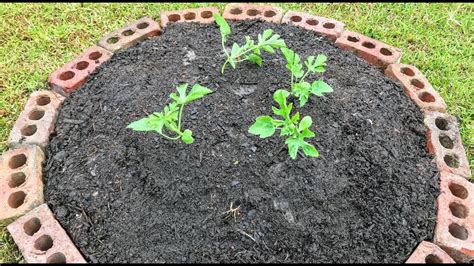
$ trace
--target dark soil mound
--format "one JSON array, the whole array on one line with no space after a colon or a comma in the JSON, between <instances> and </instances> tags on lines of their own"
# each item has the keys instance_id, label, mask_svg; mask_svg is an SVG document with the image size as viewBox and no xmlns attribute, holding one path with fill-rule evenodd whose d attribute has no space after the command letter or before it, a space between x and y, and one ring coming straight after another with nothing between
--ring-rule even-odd
<instances>
[{"instance_id":1,"label":"dark soil mound","mask_svg":"<svg viewBox=\"0 0 474 266\"><path fill-rule=\"evenodd\" d=\"M303 57L323 52L328 58L328 66L323 78L335 91L324 98L312 97L300 114L311 116L316 137L310 140L320 152L320 158L290 160L283 139L276 135L263 140L246 132L258 115L271 114L272 94L276 89L289 87L290 75L280 54L265 54L263 68L246 62L220 75L220 67L225 60L220 44L220 35L217 25L171 24L162 36L139 44L119 54L100 67L87 83L67 99L58 118L57 131L48 148L49 157L45 169L45 197L58 219L88 260L100 262L403 262L421 240L431 240L435 221L435 202L438 192L437 171L425 149L425 133L422 114L403 92L401 86L391 81L378 70L350 53L339 49L320 35L291 26L249 21L231 23L232 33L227 44L242 43L246 34L253 37L270 27ZM155 133L136 132L125 128L129 123L154 111L160 111L177 85L183 83L199 83L217 92L190 104L184 111L184 127L193 130L195 143L191 145L168 141ZM241 207L241 213L235 217L225 217L231 202Z\"/></svg>"}]
</instances>

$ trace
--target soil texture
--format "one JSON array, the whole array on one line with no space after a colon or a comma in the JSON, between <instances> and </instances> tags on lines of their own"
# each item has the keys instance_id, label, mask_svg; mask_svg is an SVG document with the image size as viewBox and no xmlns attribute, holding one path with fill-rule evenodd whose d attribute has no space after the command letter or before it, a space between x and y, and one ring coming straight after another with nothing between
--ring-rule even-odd
<instances>
[{"instance_id":1,"label":"soil texture","mask_svg":"<svg viewBox=\"0 0 474 266\"><path fill-rule=\"evenodd\" d=\"M438 172L427 151L422 111L404 94L401 85L384 76L382 72L349 52L339 49L325 37L292 25L278 25L260 21L229 22L232 32L225 45L229 48L235 41L242 45L245 34L254 38L268 28L281 35L289 46L303 58L321 53L328 57L327 70L323 75L310 75L307 80L324 79L335 91L323 97L311 96L309 102L298 112L312 117L316 137L309 140L319 150L320 158L306 158L300 154L295 161L290 158L282 137L276 135L263 140L247 131L258 115L272 115L273 91L290 86L290 74L281 53L263 53L263 67L247 62L240 63L235 70L229 66L222 76L219 70L225 60L217 24L170 23L161 36L138 44L114 56L97 70L85 84L65 101L57 120L56 131L47 149L48 158L44 170L46 200L60 222L89 262L319 262L355 263L380 262L403 263L422 240L432 240L435 218L435 203L438 193ZM163 108L177 85L200 83L216 92L186 106L183 116L183 127L192 130L195 141L191 146L180 142L171 142L152 132L136 132L126 128L129 123ZM239 208L235 216L227 212L231 205Z\"/></svg>"}]
</instances>

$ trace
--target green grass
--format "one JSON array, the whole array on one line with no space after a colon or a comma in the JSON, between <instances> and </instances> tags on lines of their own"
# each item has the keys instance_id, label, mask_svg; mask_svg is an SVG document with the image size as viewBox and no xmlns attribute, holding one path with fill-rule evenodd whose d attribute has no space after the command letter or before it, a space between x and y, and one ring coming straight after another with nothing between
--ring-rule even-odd
<instances>
[{"instance_id":1,"label":"green grass","mask_svg":"<svg viewBox=\"0 0 474 266\"><path fill-rule=\"evenodd\" d=\"M474 103L473 59L474 15L474 5L467 3L344 3L340 4L304 3L274 3L285 10L293 9L339 20L346 23L346 29L358 32L403 49L402 62L417 66L427 77L433 86L442 96L448 104L448 112L457 116L460 120L461 135L470 161L471 169L474 169L474 111L472 107ZM103 35L144 16L159 20L160 11L205 6L216 6L223 10L225 4L221 3L153 3L125 4L121 3L105 4L28 3L0 4L0 152L6 150L6 140L13 125L31 92L47 87L47 78L49 74L98 41ZM0 263L20 262L21 255L4 228L0 228Z\"/></svg>"}]
</instances>

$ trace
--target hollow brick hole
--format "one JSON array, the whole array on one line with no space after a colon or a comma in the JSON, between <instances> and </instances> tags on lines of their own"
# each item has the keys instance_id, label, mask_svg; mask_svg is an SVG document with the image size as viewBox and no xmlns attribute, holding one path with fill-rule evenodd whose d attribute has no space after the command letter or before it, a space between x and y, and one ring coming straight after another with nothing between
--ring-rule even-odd
<instances>
[{"instance_id":1,"label":"hollow brick hole","mask_svg":"<svg viewBox=\"0 0 474 266\"><path fill-rule=\"evenodd\" d=\"M425 257L425 263L428 264L441 264L442 262L442 261L438 256L433 254L430 254Z\"/></svg>"},{"instance_id":2,"label":"hollow brick hole","mask_svg":"<svg viewBox=\"0 0 474 266\"><path fill-rule=\"evenodd\" d=\"M96 51L94 52L93 52L88 56L90 60L95 60L99 59L102 55L103 54L97 51Z\"/></svg>"},{"instance_id":3,"label":"hollow brick hole","mask_svg":"<svg viewBox=\"0 0 474 266\"><path fill-rule=\"evenodd\" d=\"M39 120L44 116L45 112L46 111L40 110L34 110L30 112L28 116L28 119L33 120Z\"/></svg>"},{"instance_id":4,"label":"hollow brick hole","mask_svg":"<svg viewBox=\"0 0 474 266\"><path fill-rule=\"evenodd\" d=\"M12 156L9 161L9 164L8 164L11 169L14 169L19 168L26 164L27 160L27 158L25 154L19 154Z\"/></svg>"},{"instance_id":5,"label":"hollow brick hole","mask_svg":"<svg viewBox=\"0 0 474 266\"><path fill-rule=\"evenodd\" d=\"M86 61L80 61L82 62L78 62L75 67L77 68L75 69L82 70L86 69L89 65L90 64Z\"/></svg>"},{"instance_id":6,"label":"hollow brick hole","mask_svg":"<svg viewBox=\"0 0 474 266\"><path fill-rule=\"evenodd\" d=\"M417 79L413 79L410 81L411 85L412 85L416 88L414 89L420 90L418 89L423 89L425 86L423 82Z\"/></svg>"},{"instance_id":7,"label":"hollow brick hole","mask_svg":"<svg viewBox=\"0 0 474 266\"><path fill-rule=\"evenodd\" d=\"M447 149L452 149L454 147L454 143L452 139L448 136L443 134L439 136L439 141L442 146Z\"/></svg>"},{"instance_id":8,"label":"hollow brick hole","mask_svg":"<svg viewBox=\"0 0 474 266\"><path fill-rule=\"evenodd\" d=\"M242 13L243 12L241 8L234 8L230 10L230 13L233 15L238 15Z\"/></svg>"},{"instance_id":9,"label":"hollow brick hole","mask_svg":"<svg viewBox=\"0 0 474 266\"><path fill-rule=\"evenodd\" d=\"M445 164L452 168L458 168L459 166L459 159L457 155L455 154L448 154L443 157Z\"/></svg>"},{"instance_id":10,"label":"hollow brick hole","mask_svg":"<svg viewBox=\"0 0 474 266\"><path fill-rule=\"evenodd\" d=\"M389 49L385 48L381 48L380 51L380 53L386 56L392 56L393 54Z\"/></svg>"},{"instance_id":11,"label":"hollow brick hole","mask_svg":"<svg viewBox=\"0 0 474 266\"><path fill-rule=\"evenodd\" d=\"M17 208L24 204L25 199L26 197L26 193L22 191L18 191L11 194L8 199L8 203L9 207L13 208Z\"/></svg>"},{"instance_id":12,"label":"hollow brick hole","mask_svg":"<svg viewBox=\"0 0 474 266\"><path fill-rule=\"evenodd\" d=\"M467 208L463 205L455 202L453 202L448 205L453 216L457 217L462 219L467 217L469 212Z\"/></svg>"},{"instance_id":13,"label":"hollow brick hole","mask_svg":"<svg viewBox=\"0 0 474 266\"><path fill-rule=\"evenodd\" d=\"M401 73L403 73L405 75L413 77L415 74L415 72L410 68L408 67L404 67L400 69Z\"/></svg>"},{"instance_id":14,"label":"hollow brick hole","mask_svg":"<svg viewBox=\"0 0 474 266\"><path fill-rule=\"evenodd\" d=\"M119 40L119 38L117 37L112 37L107 39L107 43L112 44L114 44L118 42Z\"/></svg>"},{"instance_id":15,"label":"hollow brick hole","mask_svg":"<svg viewBox=\"0 0 474 266\"><path fill-rule=\"evenodd\" d=\"M335 24L330 22L327 22L323 24L323 27L327 29L333 29L335 28Z\"/></svg>"},{"instance_id":16,"label":"hollow brick hole","mask_svg":"<svg viewBox=\"0 0 474 266\"><path fill-rule=\"evenodd\" d=\"M261 14L261 12L255 9L250 9L248 10L247 10L246 14L249 16L256 16L260 14Z\"/></svg>"},{"instance_id":17,"label":"hollow brick hole","mask_svg":"<svg viewBox=\"0 0 474 266\"><path fill-rule=\"evenodd\" d=\"M276 12L272 10L268 10L264 12L264 16L267 17L272 17L276 15Z\"/></svg>"},{"instance_id":18,"label":"hollow brick hole","mask_svg":"<svg viewBox=\"0 0 474 266\"><path fill-rule=\"evenodd\" d=\"M64 72L59 75L59 79L64 81L72 79L75 75L75 73L71 71L67 71L65 72Z\"/></svg>"},{"instance_id":19,"label":"hollow brick hole","mask_svg":"<svg viewBox=\"0 0 474 266\"><path fill-rule=\"evenodd\" d=\"M40 96L36 101L37 105L42 106L48 105L51 101L50 97L45 95L44 96Z\"/></svg>"},{"instance_id":20,"label":"hollow brick hole","mask_svg":"<svg viewBox=\"0 0 474 266\"><path fill-rule=\"evenodd\" d=\"M17 172L12 174L11 175L8 184L9 187L12 188L18 187L22 185L25 182L26 178L26 174L23 172Z\"/></svg>"},{"instance_id":21,"label":"hollow brick hole","mask_svg":"<svg viewBox=\"0 0 474 266\"><path fill-rule=\"evenodd\" d=\"M202 18L207 19L211 18L213 14L211 11L202 11L204 12L200 12L202 13L200 14Z\"/></svg>"},{"instance_id":22,"label":"hollow brick hole","mask_svg":"<svg viewBox=\"0 0 474 266\"><path fill-rule=\"evenodd\" d=\"M53 239L48 235L42 235L35 240L34 244L34 248L41 251L46 251L50 249L53 245Z\"/></svg>"},{"instance_id":23,"label":"hollow brick hole","mask_svg":"<svg viewBox=\"0 0 474 266\"><path fill-rule=\"evenodd\" d=\"M435 97L431 94L427 92L422 92L422 93L418 95L419 99L424 102L428 102L429 103L434 102L436 101Z\"/></svg>"},{"instance_id":24,"label":"hollow brick hole","mask_svg":"<svg viewBox=\"0 0 474 266\"><path fill-rule=\"evenodd\" d=\"M319 22L318 20L314 19L309 19L305 22L309 25L312 26L316 26Z\"/></svg>"},{"instance_id":25,"label":"hollow brick hole","mask_svg":"<svg viewBox=\"0 0 474 266\"><path fill-rule=\"evenodd\" d=\"M194 20L196 18L196 14L192 12L191 12L184 14L184 19L187 20Z\"/></svg>"},{"instance_id":26,"label":"hollow brick hole","mask_svg":"<svg viewBox=\"0 0 474 266\"><path fill-rule=\"evenodd\" d=\"M28 125L24 127L20 130L22 136L28 136L26 137L34 135L37 131L37 129L36 125Z\"/></svg>"},{"instance_id":27,"label":"hollow brick hole","mask_svg":"<svg viewBox=\"0 0 474 266\"><path fill-rule=\"evenodd\" d=\"M347 40L351 42L359 42L359 38L354 36L347 36Z\"/></svg>"},{"instance_id":28,"label":"hollow brick hole","mask_svg":"<svg viewBox=\"0 0 474 266\"><path fill-rule=\"evenodd\" d=\"M41 220L35 217L30 219L23 225L23 227L24 231L27 235L32 236L37 232L38 232L41 227Z\"/></svg>"},{"instance_id":29,"label":"hollow brick hole","mask_svg":"<svg viewBox=\"0 0 474 266\"><path fill-rule=\"evenodd\" d=\"M435 125L436 125L438 129L443 130L448 130L449 128L449 124L447 120L445 118L441 117L437 117L435 120Z\"/></svg>"},{"instance_id":30,"label":"hollow brick hole","mask_svg":"<svg viewBox=\"0 0 474 266\"><path fill-rule=\"evenodd\" d=\"M469 195L469 193L467 189L463 186L459 184L455 183L451 183L448 185L448 189L449 187L451 193L456 197L463 199L466 199Z\"/></svg>"},{"instance_id":31,"label":"hollow brick hole","mask_svg":"<svg viewBox=\"0 0 474 266\"><path fill-rule=\"evenodd\" d=\"M367 48L371 49L375 48L375 44L371 42L366 42L368 41L364 42L363 41L362 46L363 46Z\"/></svg>"},{"instance_id":32,"label":"hollow brick hole","mask_svg":"<svg viewBox=\"0 0 474 266\"><path fill-rule=\"evenodd\" d=\"M449 225L448 229L450 234L454 237L461 240L466 240L468 237L468 232L466 228L456 223L453 223Z\"/></svg>"},{"instance_id":33,"label":"hollow brick hole","mask_svg":"<svg viewBox=\"0 0 474 266\"><path fill-rule=\"evenodd\" d=\"M130 29L126 30L121 33L123 36L130 36L134 34L134 31Z\"/></svg>"},{"instance_id":34,"label":"hollow brick hole","mask_svg":"<svg viewBox=\"0 0 474 266\"><path fill-rule=\"evenodd\" d=\"M171 22L176 22L180 20L181 18L179 14L170 14L172 15L168 15L168 20Z\"/></svg>"},{"instance_id":35,"label":"hollow brick hole","mask_svg":"<svg viewBox=\"0 0 474 266\"><path fill-rule=\"evenodd\" d=\"M149 23L145 22L143 22L137 25L138 30L139 29L144 29L148 27L149 25Z\"/></svg>"},{"instance_id":36,"label":"hollow brick hole","mask_svg":"<svg viewBox=\"0 0 474 266\"><path fill-rule=\"evenodd\" d=\"M57 252L51 255L47 258L46 263L57 264L65 264L67 262L66 259L65 255L60 252Z\"/></svg>"},{"instance_id":37,"label":"hollow brick hole","mask_svg":"<svg viewBox=\"0 0 474 266\"><path fill-rule=\"evenodd\" d=\"M291 16L290 19L292 22L299 22L303 19L299 16Z\"/></svg>"}]
</instances>

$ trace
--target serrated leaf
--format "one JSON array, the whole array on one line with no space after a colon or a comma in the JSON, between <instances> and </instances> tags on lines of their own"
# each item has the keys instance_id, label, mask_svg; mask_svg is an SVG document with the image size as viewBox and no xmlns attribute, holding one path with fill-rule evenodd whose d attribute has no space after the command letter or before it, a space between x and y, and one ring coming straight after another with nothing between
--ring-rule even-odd
<instances>
[{"instance_id":1,"label":"serrated leaf","mask_svg":"<svg viewBox=\"0 0 474 266\"><path fill-rule=\"evenodd\" d=\"M188 84L186 83L181 85L180 85L176 88L178 92L178 97L173 93L169 96L179 104L184 104L186 100L186 90L188 86Z\"/></svg>"},{"instance_id":2,"label":"serrated leaf","mask_svg":"<svg viewBox=\"0 0 474 266\"><path fill-rule=\"evenodd\" d=\"M236 58L238 55L241 48L240 47L237 43L235 43L232 45L231 52L231 58Z\"/></svg>"},{"instance_id":3,"label":"serrated leaf","mask_svg":"<svg viewBox=\"0 0 474 266\"><path fill-rule=\"evenodd\" d=\"M298 150L302 144L302 141L297 138L293 137L289 138L285 141L285 144L287 144L289 154L292 159L296 159Z\"/></svg>"},{"instance_id":4,"label":"serrated leaf","mask_svg":"<svg viewBox=\"0 0 474 266\"><path fill-rule=\"evenodd\" d=\"M131 123L126 127L135 131L149 131L151 130L149 125L146 122L148 118L147 117L140 119Z\"/></svg>"},{"instance_id":5,"label":"serrated leaf","mask_svg":"<svg viewBox=\"0 0 474 266\"><path fill-rule=\"evenodd\" d=\"M274 32L270 29L266 29L263 33L263 37L262 35L263 40L267 40L273 33Z\"/></svg>"},{"instance_id":6,"label":"serrated leaf","mask_svg":"<svg viewBox=\"0 0 474 266\"><path fill-rule=\"evenodd\" d=\"M269 137L273 135L275 131L275 126L274 126L272 121L273 121L272 117L268 116L260 116L256 118L256 121L248 130L249 133L260 136L260 138L265 138Z\"/></svg>"},{"instance_id":7,"label":"serrated leaf","mask_svg":"<svg viewBox=\"0 0 474 266\"><path fill-rule=\"evenodd\" d=\"M194 140L192 136L192 131L188 129L186 129L181 136L182 141L187 144L191 144L195 141Z\"/></svg>"},{"instance_id":8,"label":"serrated leaf","mask_svg":"<svg viewBox=\"0 0 474 266\"><path fill-rule=\"evenodd\" d=\"M231 58L229 58L229 61L228 61L231 66L235 69L236 67L236 62Z\"/></svg>"},{"instance_id":9,"label":"serrated leaf","mask_svg":"<svg viewBox=\"0 0 474 266\"><path fill-rule=\"evenodd\" d=\"M268 45L264 45L263 47L262 45L262 49L267 52L270 53L275 53L275 51L272 47Z\"/></svg>"},{"instance_id":10,"label":"serrated leaf","mask_svg":"<svg viewBox=\"0 0 474 266\"><path fill-rule=\"evenodd\" d=\"M227 37L231 32L230 26L228 24L224 18L219 14L218 13L214 13L213 16L216 22L220 29L221 36L223 40L223 42L226 42Z\"/></svg>"},{"instance_id":11,"label":"serrated leaf","mask_svg":"<svg viewBox=\"0 0 474 266\"><path fill-rule=\"evenodd\" d=\"M305 138L311 138L315 136L315 133L313 132L308 128L304 130L300 133L300 137L304 139Z\"/></svg>"},{"instance_id":12,"label":"serrated leaf","mask_svg":"<svg viewBox=\"0 0 474 266\"><path fill-rule=\"evenodd\" d=\"M309 116L305 116L300 122L298 127L298 131L302 131L309 128L311 126L312 122L312 118Z\"/></svg>"},{"instance_id":13,"label":"serrated leaf","mask_svg":"<svg viewBox=\"0 0 474 266\"><path fill-rule=\"evenodd\" d=\"M212 93L213 91L206 87L202 86L198 84L194 84L192 88L188 95L186 96L185 100L185 104L189 103L190 102L201 98L208 94Z\"/></svg>"},{"instance_id":14,"label":"serrated leaf","mask_svg":"<svg viewBox=\"0 0 474 266\"><path fill-rule=\"evenodd\" d=\"M321 80L316 80L318 81L314 81L311 85L311 92L316 95L319 96L323 96L324 93L328 93L333 92L333 91L332 87L328 85L328 84Z\"/></svg>"},{"instance_id":15,"label":"serrated leaf","mask_svg":"<svg viewBox=\"0 0 474 266\"><path fill-rule=\"evenodd\" d=\"M247 57L248 60L253 62L255 63L259 66L263 65L262 64L262 59L259 55L255 54L249 54Z\"/></svg>"},{"instance_id":16,"label":"serrated leaf","mask_svg":"<svg viewBox=\"0 0 474 266\"><path fill-rule=\"evenodd\" d=\"M300 119L300 115L298 111L296 114L291 117L291 122L297 124L298 120Z\"/></svg>"},{"instance_id":17,"label":"serrated leaf","mask_svg":"<svg viewBox=\"0 0 474 266\"><path fill-rule=\"evenodd\" d=\"M304 141L303 142L302 147L304 152L306 156L313 157L318 157L319 155L319 153L314 146Z\"/></svg>"},{"instance_id":18,"label":"serrated leaf","mask_svg":"<svg viewBox=\"0 0 474 266\"><path fill-rule=\"evenodd\" d=\"M275 91L273 95L273 99L281 106L286 106L286 99L289 95L290 93L288 91L281 89L279 89Z\"/></svg>"},{"instance_id":19,"label":"serrated leaf","mask_svg":"<svg viewBox=\"0 0 474 266\"><path fill-rule=\"evenodd\" d=\"M315 63L313 64L314 68L314 72L322 73L325 72L325 69L327 58L325 55L319 54L316 59Z\"/></svg>"}]
</instances>

